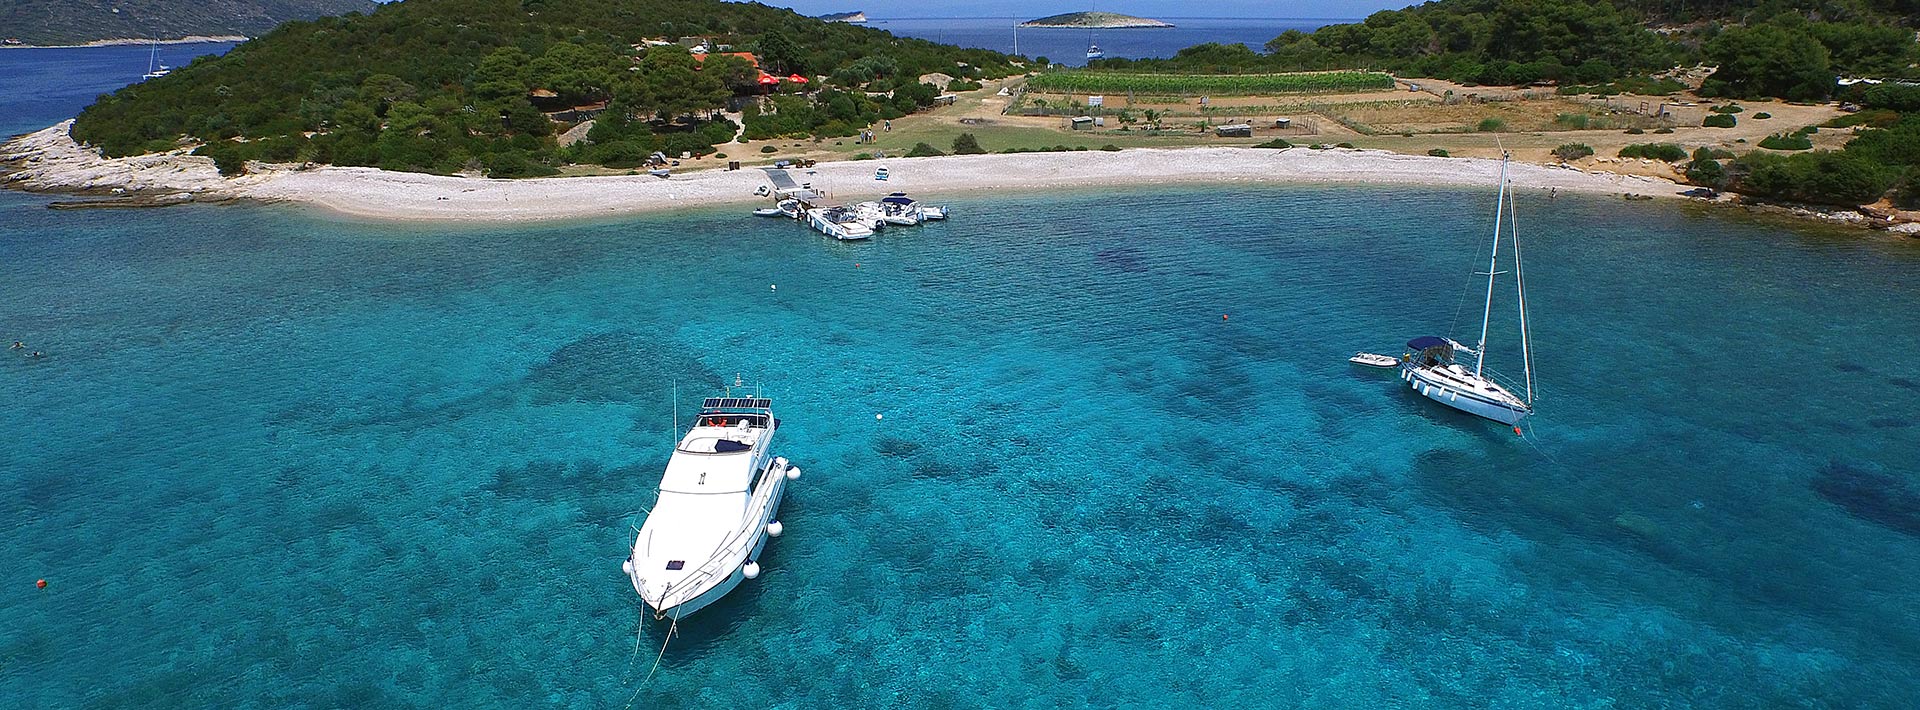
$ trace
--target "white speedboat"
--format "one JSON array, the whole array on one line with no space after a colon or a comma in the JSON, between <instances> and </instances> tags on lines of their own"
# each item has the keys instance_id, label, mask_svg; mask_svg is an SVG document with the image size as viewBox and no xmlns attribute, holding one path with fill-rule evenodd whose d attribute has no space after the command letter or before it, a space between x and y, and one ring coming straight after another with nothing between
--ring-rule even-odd
<instances>
[{"instance_id":1,"label":"white speedboat","mask_svg":"<svg viewBox=\"0 0 1920 710\"><path fill-rule=\"evenodd\" d=\"M718 600L745 580L756 578L761 573L757 560L769 538L781 535L782 527L775 517L787 483L798 478L801 471L770 451L772 437L781 423L772 413L769 398L732 396L705 399L698 418L679 442L669 460L659 486L659 497L637 534L624 568L636 591L659 619L681 619Z\"/></svg>"},{"instance_id":2,"label":"white speedboat","mask_svg":"<svg viewBox=\"0 0 1920 710\"><path fill-rule=\"evenodd\" d=\"M870 239L873 235L873 231L849 214L845 207L824 207L811 209L805 212L809 226L838 240L849 241Z\"/></svg>"},{"instance_id":3,"label":"white speedboat","mask_svg":"<svg viewBox=\"0 0 1920 710\"><path fill-rule=\"evenodd\" d=\"M1427 336L1412 339L1407 343L1408 351L1401 366L1401 378L1423 396L1459 410L1514 426L1533 412L1533 373L1530 335L1516 221L1510 208L1513 195L1509 187L1507 163L1503 160L1488 271L1488 282L1480 341L1474 348L1468 348L1448 338ZM1486 349L1496 276L1504 272L1497 269L1503 220L1508 220L1508 234L1513 247L1513 273L1516 286L1522 366L1525 376L1525 397L1519 396L1498 382L1485 369ZM1454 360L1458 352L1474 356L1474 366L1470 370Z\"/></svg>"},{"instance_id":4,"label":"white speedboat","mask_svg":"<svg viewBox=\"0 0 1920 710\"><path fill-rule=\"evenodd\" d=\"M1400 360L1391 356L1381 354L1365 352L1359 352L1348 359L1351 363L1380 368L1392 368L1399 364Z\"/></svg>"},{"instance_id":5,"label":"white speedboat","mask_svg":"<svg viewBox=\"0 0 1920 710\"><path fill-rule=\"evenodd\" d=\"M919 212L922 220L930 220L935 221L947 219L949 214L948 208L944 206L919 205Z\"/></svg>"},{"instance_id":6,"label":"white speedboat","mask_svg":"<svg viewBox=\"0 0 1920 710\"><path fill-rule=\"evenodd\" d=\"M753 215L763 217L783 217L787 215L778 207L773 207L761 208L753 210Z\"/></svg>"},{"instance_id":7,"label":"white speedboat","mask_svg":"<svg viewBox=\"0 0 1920 710\"><path fill-rule=\"evenodd\" d=\"M920 224L922 220L921 208L917 202L903 193L896 192L888 195L880 200L883 216L889 224L905 226L912 226Z\"/></svg>"},{"instance_id":8,"label":"white speedboat","mask_svg":"<svg viewBox=\"0 0 1920 710\"><path fill-rule=\"evenodd\" d=\"M876 232L881 231L888 223L884 209L879 202L869 201L852 204L848 206L848 212L852 217L870 230Z\"/></svg>"}]
</instances>

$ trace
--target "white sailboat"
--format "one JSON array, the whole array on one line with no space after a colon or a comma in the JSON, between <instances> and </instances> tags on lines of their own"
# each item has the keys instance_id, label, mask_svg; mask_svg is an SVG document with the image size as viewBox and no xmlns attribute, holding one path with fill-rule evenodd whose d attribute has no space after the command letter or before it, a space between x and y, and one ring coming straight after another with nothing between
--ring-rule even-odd
<instances>
[{"instance_id":1,"label":"white sailboat","mask_svg":"<svg viewBox=\"0 0 1920 710\"><path fill-rule=\"evenodd\" d=\"M788 482L799 478L800 470L770 452L771 440L780 423L772 414L770 398L729 396L705 399L698 418L677 445L660 482L658 499L636 536L629 556L622 566L636 591L659 619L679 619L702 609L761 572L757 561L769 538L781 535L782 525L774 518Z\"/></svg>"},{"instance_id":2,"label":"white sailboat","mask_svg":"<svg viewBox=\"0 0 1920 710\"><path fill-rule=\"evenodd\" d=\"M158 44L151 45L149 68L148 72L143 75L143 79L152 79L162 77L170 73L170 68L162 64L157 64L157 54Z\"/></svg>"},{"instance_id":3,"label":"white sailboat","mask_svg":"<svg viewBox=\"0 0 1920 710\"><path fill-rule=\"evenodd\" d=\"M1417 393L1451 407L1512 426L1533 413L1534 387L1531 346L1516 219L1511 208L1513 198L1508 179L1508 159L1503 157L1492 247L1487 275L1488 281L1480 341L1471 349L1448 338L1425 336L1410 340L1407 344L1409 351L1401 363L1401 376ZM1525 377L1525 396L1520 396L1496 381L1485 370L1486 348L1496 277L1500 272L1498 266L1503 220L1507 220L1513 251L1514 275L1517 290L1522 360ZM1470 354L1475 358L1471 370L1454 359L1460 353Z\"/></svg>"}]
</instances>

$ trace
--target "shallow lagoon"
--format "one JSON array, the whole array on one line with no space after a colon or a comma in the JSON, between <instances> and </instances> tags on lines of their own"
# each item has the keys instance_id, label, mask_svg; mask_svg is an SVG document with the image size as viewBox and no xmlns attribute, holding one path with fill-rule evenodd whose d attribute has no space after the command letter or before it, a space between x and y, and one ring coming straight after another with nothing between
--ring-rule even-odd
<instances>
[{"instance_id":1,"label":"shallow lagoon","mask_svg":"<svg viewBox=\"0 0 1920 710\"><path fill-rule=\"evenodd\" d=\"M1920 243L1662 204L1521 196L1543 399L1527 437L1440 407L1343 358L1434 331L1470 337L1493 191L1316 186L1122 191L956 198L954 220L852 246L733 210L538 227L452 229L358 224L267 206L53 213L36 197L0 194L0 337L50 352L44 361L0 358L10 397L0 416L0 554L14 574L0 598L0 685L23 706L619 706L635 693L664 637L652 624L635 640L638 603L618 568L670 446L672 388L689 404L734 373L765 384L786 424L777 447L803 467L759 579L685 624L634 707L783 706L1327 705L1428 707L1903 706L1920 693L1920 478L1913 334L1920 331Z\"/></svg>"}]
</instances>

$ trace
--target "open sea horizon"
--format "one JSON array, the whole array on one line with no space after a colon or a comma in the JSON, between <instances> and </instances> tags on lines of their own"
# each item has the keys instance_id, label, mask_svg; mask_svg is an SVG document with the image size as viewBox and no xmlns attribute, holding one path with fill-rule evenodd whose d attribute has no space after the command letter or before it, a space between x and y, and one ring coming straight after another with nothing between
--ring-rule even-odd
<instances>
[{"instance_id":1,"label":"open sea horizon","mask_svg":"<svg viewBox=\"0 0 1920 710\"><path fill-rule=\"evenodd\" d=\"M1390 352L1417 334L1475 338L1494 188L1236 185L981 194L952 198L953 219L849 245L735 207L539 225L387 225L269 204L55 212L48 196L0 191L0 338L48 355L0 351L0 561L0 695L10 707L880 707L1909 708L1920 693L1920 377L1911 363L1920 321L1920 241L1678 202L1519 194L1540 398L1524 436L1420 398L1389 372L1348 365L1354 350ZM619 568L671 450L676 387L680 412L736 374L765 387L784 423L774 448L800 466L757 578L689 619L667 647ZM70 115L127 59L106 48L0 51L0 130L31 131ZM1496 300L1489 363L1516 374L1511 292Z\"/></svg>"}]
</instances>

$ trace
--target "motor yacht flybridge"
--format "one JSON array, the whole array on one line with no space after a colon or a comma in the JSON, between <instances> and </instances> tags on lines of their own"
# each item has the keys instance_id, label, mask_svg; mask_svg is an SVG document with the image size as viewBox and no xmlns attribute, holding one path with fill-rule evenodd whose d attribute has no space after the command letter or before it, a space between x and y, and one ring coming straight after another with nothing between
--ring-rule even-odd
<instances>
[{"instance_id":1,"label":"motor yacht flybridge","mask_svg":"<svg viewBox=\"0 0 1920 710\"><path fill-rule=\"evenodd\" d=\"M782 527L775 517L787 483L800 477L800 470L770 453L772 437L780 425L767 398L726 396L705 399L695 422L678 442L660 482L658 499L639 531L623 567L638 594L659 619L679 619L702 609L761 572L757 561L769 538L781 535Z\"/></svg>"}]
</instances>

